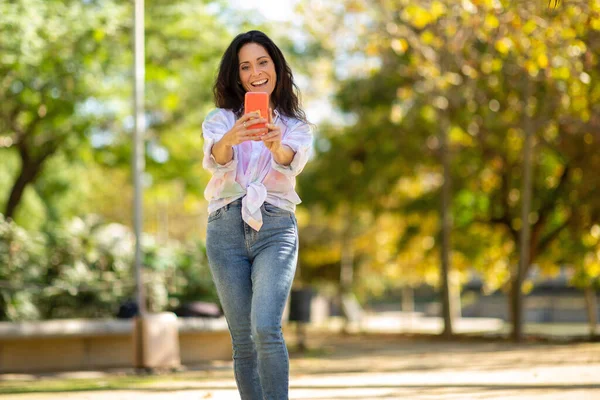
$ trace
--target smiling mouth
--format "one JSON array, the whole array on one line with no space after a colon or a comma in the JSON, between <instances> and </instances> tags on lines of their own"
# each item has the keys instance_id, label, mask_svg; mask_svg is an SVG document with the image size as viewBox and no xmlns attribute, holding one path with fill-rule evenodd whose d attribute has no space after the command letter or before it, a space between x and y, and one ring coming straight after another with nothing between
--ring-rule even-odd
<instances>
[{"instance_id":1,"label":"smiling mouth","mask_svg":"<svg viewBox=\"0 0 600 400\"><path fill-rule=\"evenodd\" d=\"M265 79L251 83L251 86L256 87L260 87L266 85L268 83L268 79Z\"/></svg>"}]
</instances>

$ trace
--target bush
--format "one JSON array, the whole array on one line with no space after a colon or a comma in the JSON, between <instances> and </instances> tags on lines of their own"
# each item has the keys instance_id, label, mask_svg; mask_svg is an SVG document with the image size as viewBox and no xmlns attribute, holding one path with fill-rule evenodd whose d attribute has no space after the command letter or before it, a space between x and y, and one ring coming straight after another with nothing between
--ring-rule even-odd
<instances>
[{"instance_id":1,"label":"bush","mask_svg":"<svg viewBox=\"0 0 600 400\"><path fill-rule=\"evenodd\" d=\"M10 221L6 221L0 214L0 319L13 321L61 318L94 318L113 317L122 303L135 297L135 280L133 266L134 236L127 227L117 224L105 224L97 217L92 215L75 219L64 225L48 226L41 232L29 232ZM151 235L143 237L145 291L150 311L162 311L176 307L182 302L194 300L218 301L206 259L204 244L200 242L158 244Z\"/></svg>"}]
</instances>

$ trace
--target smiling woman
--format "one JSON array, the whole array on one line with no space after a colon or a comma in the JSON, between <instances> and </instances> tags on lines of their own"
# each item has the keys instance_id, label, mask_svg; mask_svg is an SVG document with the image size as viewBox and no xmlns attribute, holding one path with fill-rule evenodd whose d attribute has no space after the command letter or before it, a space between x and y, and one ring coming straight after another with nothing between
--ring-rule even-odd
<instances>
[{"instance_id":1,"label":"smiling woman","mask_svg":"<svg viewBox=\"0 0 600 400\"><path fill-rule=\"evenodd\" d=\"M270 38L260 31L250 31L236 37L225 52L221 61L217 78L214 88L215 102L217 107L234 111L238 117L242 114L245 91L260 91L269 93L271 107L286 116L306 122L304 111L300 108L297 93L298 89L294 82L293 74L281 51ZM262 87L257 87L265 78L269 81Z\"/></svg>"},{"instance_id":2,"label":"smiling woman","mask_svg":"<svg viewBox=\"0 0 600 400\"><path fill-rule=\"evenodd\" d=\"M270 95L274 91L277 80L277 75L273 61L264 47L256 43L248 43L241 48L239 52L240 78L240 82L247 92L266 92ZM271 101L271 108L273 106Z\"/></svg>"},{"instance_id":3,"label":"smiling woman","mask_svg":"<svg viewBox=\"0 0 600 400\"><path fill-rule=\"evenodd\" d=\"M237 36L224 53L214 88L216 109L207 116L203 124L204 148L203 166L213 174L204 194L209 202L206 242L208 260L220 301L231 333L236 383L243 400L267 399L288 400L289 359L281 328L282 315L295 272L298 250L298 236L295 209L300 199L295 191L296 177L306 165L312 145L311 129L299 104L292 73L280 49L263 32L251 31ZM270 116L244 110L246 93L265 93L269 98ZM256 124L265 124L263 128L256 128Z\"/></svg>"},{"instance_id":4,"label":"smiling woman","mask_svg":"<svg viewBox=\"0 0 600 400\"><path fill-rule=\"evenodd\" d=\"M265 92L269 96L273 93L277 79L274 63L264 47L255 43L248 43L241 48L239 52L239 68L240 82L246 92ZM269 107L274 108L272 100ZM251 110L245 110L246 113Z\"/></svg>"}]
</instances>

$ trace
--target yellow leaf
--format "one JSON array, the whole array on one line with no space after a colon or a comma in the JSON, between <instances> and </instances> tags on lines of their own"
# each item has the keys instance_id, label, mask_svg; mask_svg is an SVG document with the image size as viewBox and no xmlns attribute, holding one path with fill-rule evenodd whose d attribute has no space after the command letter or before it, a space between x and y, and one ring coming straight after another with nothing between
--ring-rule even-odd
<instances>
[{"instance_id":1,"label":"yellow leaf","mask_svg":"<svg viewBox=\"0 0 600 400\"><path fill-rule=\"evenodd\" d=\"M436 19L445 14L446 10L446 6L442 3L441 2L436 0L432 3L431 8L431 12L434 18L435 19Z\"/></svg>"},{"instance_id":2,"label":"yellow leaf","mask_svg":"<svg viewBox=\"0 0 600 400\"><path fill-rule=\"evenodd\" d=\"M391 46L394 51L398 54L404 54L408 48L408 42L404 39L393 39L391 43Z\"/></svg>"},{"instance_id":3,"label":"yellow leaf","mask_svg":"<svg viewBox=\"0 0 600 400\"><path fill-rule=\"evenodd\" d=\"M428 44L428 45L432 43L435 38L435 37L431 31L426 31L422 33L421 38L424 43Z\"/></svg>"},{"instance_id":4,"label":"yellow leaf","mask_svg":"<svg viewBox=\"0 0 600 400\"><path fill-rule=\"evenodd\" d=\"M505 55L509 52L512 47L512 41L508 38L505 37L497 41L495 45L496 50L502 54Z\"/></svg>"},{"instance_id":5,"label":"yellow leaf","mask_svg":"<svg viewBox=\"0 0 600 400\"><path fill-rule=\"evenodd\" d=\"M431 13L424 9L420 7L414 5L410 5L404 9L402 14L403 18L410 22L414 26L419 29L423 28L433 21L433 17Z\"/></svg>"},{"instance_id":6,"label":"yellow leaf","mask_svg":"<svg viewBox=\"0 0 600 400\"><path fill-rule=\"evenodd\" d=\"M522 293L526 294L529 293L533 290L533 282L530 280L526 280L523 284L522 289Z\"/></svg>"},{"instance_id":7,"label":"yellow leaf","mask_svg":"<svg viewBox=\"0 0 600 400\"><path fill-rule=\"evenodd\" d=\"M596 261L594 262L592 262L586 265L586 269L588 274L593 277L598 277L596 276L600 275L600 263Z\"/></svg>"},{"instance_id":8,"label":"yellow leaf","mask_svg":"<svg viewBox=\"0 0 600 400\"><path fill-rule=\"evenodd\" d=\"M543 53L540 53L537 58L537 62L540 68L546 68L548 65L549 60L548 59L547 55Z\"/></svg>"},{"instance_id":9,"label":"yellow leaf","mask_svg":"<svg viewBox=\"0 0 600 400\"><path fill-rule=\"evenodd\" d=\"M538 74L539 70L538 65L532 61L530 60L529 60L525 62L525 66L530 76L535 76Z\"/></svg>"},{"instance_id":10,"label":"yellow leaf","mask_svg":"<svg viewBox=\"0 0 600 400\"><path fill-rule=\"evenodd\" d=\"M568 67L561 67L559 68L554 70L552 74L553 77L557 79L568 80L570 76L570 72Z\"/></svg>"},{"instance_id":11,"label":"yellow leaf","mask_svg":"<svg viewBox=\"0 0 600 400\"><path fill-rule=\"evenodd\" d=\"M570 39L577 37L577 32L572 28L565 28L561 31L563 38Z\"/></svg>"},{"instance_id":12,"label":"yellow leaf","mask_svg":"<svg viewBox=\"0 0 600 400\"><path fill-rule=\"evenodd\" d=\"M536 29L537 25L533 20L529 20L523 27L523 32L529 35L530 34Z\"/></svg>"},{"instance_id":13,"label":"yellow leaf","mask_svg":"<svg viewBox=\"0 0 600 400\"><path fill-rule=\"evenodd\" d=\"M472 146L474 143L473 138L458 126L452 126L449 133L449 138L451 143L460 144L464 146Z\"/></svg>"},{"instance_id":14,"label":"yellow leaf","mask_svg":"<svg viewBox=\"0 0 600 400\"><path fill-rule=\"evenodd\" d=\"M103 40L105 36L105 32L102 30L96 29L98 30L94 30L93 36L96 41L101 41Z\"/></svg>"},{"instance_id":15,"label":"yellow leaf","mask_svg":"<svg viewBox=\"0 0 600 400\"><path fill-rule=\"evenodd\" d=\"M491 15L493 14L490 14L486 15L484 24L486 28L490 29L494 29L498 27L499 26L499 22L495 15Z\"/></svg>"},{"instance_id":16,"label":"yellow leaf","mask_svg":"<svg viewBox=\"0 0 600 400\"><path fill-rule=\"evenodd\" d=\"M501 60L499 59L494 59L492 62L492 70L496 72L497 72L501 70L503 65Z\"/></svg>"}]
</instances>

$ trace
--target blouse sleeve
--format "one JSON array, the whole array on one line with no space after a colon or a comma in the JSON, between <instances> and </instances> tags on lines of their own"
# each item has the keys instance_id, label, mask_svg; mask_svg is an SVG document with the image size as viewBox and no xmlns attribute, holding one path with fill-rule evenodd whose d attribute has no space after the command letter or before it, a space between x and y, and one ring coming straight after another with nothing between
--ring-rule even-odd
<instances>
[{"instance_id":1,"label":"blouse sleeve","mask_svg":"<svg viewBox=\"0 0 600 400\"><path fill-rule=\"evenodd\" d=\"M204 140L203 150L204 154L203 159L203 167L213 174L219 174L221 175L236 169L238 160L237 150L237 146L233 146L233 159L224 165L218 163L212 154L212 146L219 141L230 128L230 123L224 110L220 109L215 109L208 114L202 125L202 132Z\"/></svg>"},{"instance_id":2,"label":"blouse sleeve","mask_svg":"<svg viewBox=\"0 0 600 400\"><path fill-rule=\"evenodd\" d=\"M276 170L288 176L296 176L302 172L310 156L312 149L312 130L309 124L297 120L297 123L288 129L290 129L283 138L281 143L290 147L295 153L294 157L290 165L286 166L279 164L273 158L272 163L272 167Z\"/></svg>"}]
</instances>

